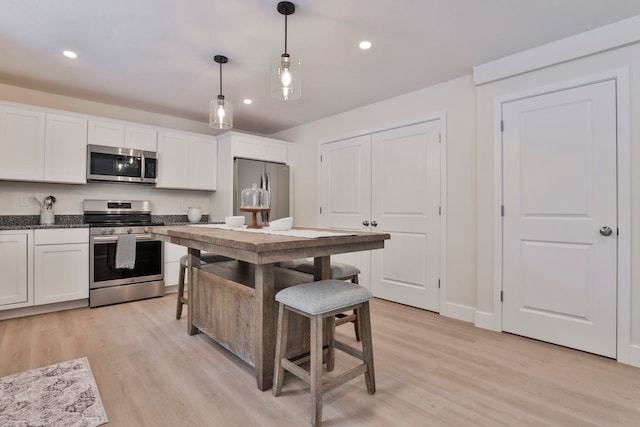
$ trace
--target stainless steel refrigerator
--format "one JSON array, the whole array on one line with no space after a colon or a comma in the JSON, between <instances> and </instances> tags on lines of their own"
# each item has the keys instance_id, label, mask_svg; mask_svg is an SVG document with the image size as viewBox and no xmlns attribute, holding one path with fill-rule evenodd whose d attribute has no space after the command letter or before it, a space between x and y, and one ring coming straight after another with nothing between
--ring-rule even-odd
<instances>
[{"instance_id":1,"label":"stainless steel refrigerator","mask_svg":"<svg viewBox=\"0 0 640 427\"><path fill-rule=\"evenodd\" d=\"M269 220L274 220L290 216L290 205L289 201L290 189L290 173L289 166L284 164L238 158L234 158L234 215L244 215L246 218L245 223L249 224L253 218L251 213L240 212L240 195L242 190L246 188L250 188L254 182L260 188L267 189L270 193L270 212L260 214L258 218L262 225L268 225Z\"/></svg>"}]
</instances>

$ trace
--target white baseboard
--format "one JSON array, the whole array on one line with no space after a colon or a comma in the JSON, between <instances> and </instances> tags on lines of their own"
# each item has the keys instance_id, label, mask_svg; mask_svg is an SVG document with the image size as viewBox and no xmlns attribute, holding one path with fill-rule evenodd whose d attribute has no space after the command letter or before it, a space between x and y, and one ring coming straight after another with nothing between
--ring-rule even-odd
<instances>
[{"instance_id":1,"label":"white baseboard","mask_svg":"<svg viewBox=\"0 0 640 427\"><path fill-rule=\"evenodd\" d=\"M14 309L2 311L0 311L0 320L3 320L15 318L35 315L78 308L88 307L89 305L88 299L81 299L79 300L69 301L65 302L35 306Z\"/></svg>"},{"instance_id":2,"label":"white baseboard","mask_svg":"<svg viewBox=\"0 0 640 427\"><path fill-rule=\"evenodd\" d=\"M629 362L628 364L635 367L640 367L640 345L636 345L632 344L629 348Z\"/></svg>"},{"instance_id":3,"label":"white baseboard","mask_svg":"<svg viewBox=\"0 0 640 427\"><path fill-rule=\"evenodd\" d=\"M474 322L475 326L481 328L496 331L502 331L495 323L495 317L493 313L483 312L479 311L475 311L475 315Z\"/></svg>"},{"instance_id":4,"label":"white baseboard","mask_svg":"<svg viewBox=\"0 0 640 427\"><path fill-rule=\"evenodd\" d=\"M440 313L438 314L445 316L468 322L473 322L475 309L471 307L457 304L450 303L446 303L440 307Z\"/></svg>"}]
</instances>

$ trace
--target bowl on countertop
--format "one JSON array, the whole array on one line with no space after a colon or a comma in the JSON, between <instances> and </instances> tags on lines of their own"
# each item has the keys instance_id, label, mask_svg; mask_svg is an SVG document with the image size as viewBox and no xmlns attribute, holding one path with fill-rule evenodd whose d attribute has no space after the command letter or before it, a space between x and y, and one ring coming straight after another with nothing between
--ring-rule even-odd
<instances>
[{"instance_id":1,"label":"bowl on countertop","mask_svg":"<svg viewBox=\"0 0 640 427\"><path fill-rule=\"evenodd\" d=\"M225 217L225 224L230 227L234 228L238 228L243 226L245 222L245 217L243 216L228 216L230 217Z\"/></svg>"},{"instance_id":2,"label":"bowl on countertop","mask_svg":"<svg viewBox=\"0 0 640 427\"><path fill-rule=\"evenodd\" d=\"M293 218L291 217L286 217L280 219L274 220L269 222L269 227L271 230L278 231L285 231L290 229L293 225Z\"/></svg>"}]
</instances>

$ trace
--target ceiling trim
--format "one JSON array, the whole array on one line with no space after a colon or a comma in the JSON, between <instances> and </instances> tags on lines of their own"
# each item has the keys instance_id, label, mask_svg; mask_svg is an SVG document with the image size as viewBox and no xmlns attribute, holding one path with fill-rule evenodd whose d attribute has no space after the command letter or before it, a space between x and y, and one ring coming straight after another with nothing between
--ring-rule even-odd
<instances>
[{"instance_id":1,"label":"ceiling trim","mask_svg":"<svg viewBox=\"0 0 640 427\"><path fill-rule=\"evenodd\" d=\"M630 44L640 41L640 15L588 31L496 60L474 67L473 72L474 84L477 86L554 65Z\"/></svg>"}]
</instances>

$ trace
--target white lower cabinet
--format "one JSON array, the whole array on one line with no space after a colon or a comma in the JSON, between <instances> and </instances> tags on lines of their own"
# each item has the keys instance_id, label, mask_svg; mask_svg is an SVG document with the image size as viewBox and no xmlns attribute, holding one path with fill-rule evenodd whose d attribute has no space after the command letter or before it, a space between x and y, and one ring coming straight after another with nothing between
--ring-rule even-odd
<instances>
[{"instance_id":1,"label":"white lower cabinet","mask_svg":"<svg viewBox=\"0 0 640 427\"><path fill-rule=\"evenodd\" d=\"M16 230L14 231L0 231L0 310L4 310L29 306L33 304L33 284L31 274L29 274L31 257L29 256L31 243L33 238L33 231L29 230Z\"/></svg>"},{"instance_id":2,"label":"white lower cabinet","mask_svg":"<svg viewBox=\"0 0 640 427\"><path fill-rule=\"evenodd\" d=\"M41 229L35 230L34 243L34 282L35 296L34 301L35 305L55 303L89 298L89 236L88 229L82 229Z\"/></svg>"},{"instance_id":3,"label":"white lower cabinet","mask_svg":"<svg viewBox=\"0 0 640 427\"><path fill-rule=\"evenodd\" d=\"M180 265L179 261L182 256L187 254L187 248L184 246L164 242L164 278L165 286L177 285L178 283Z\"/></svg>"}]
</instances>

